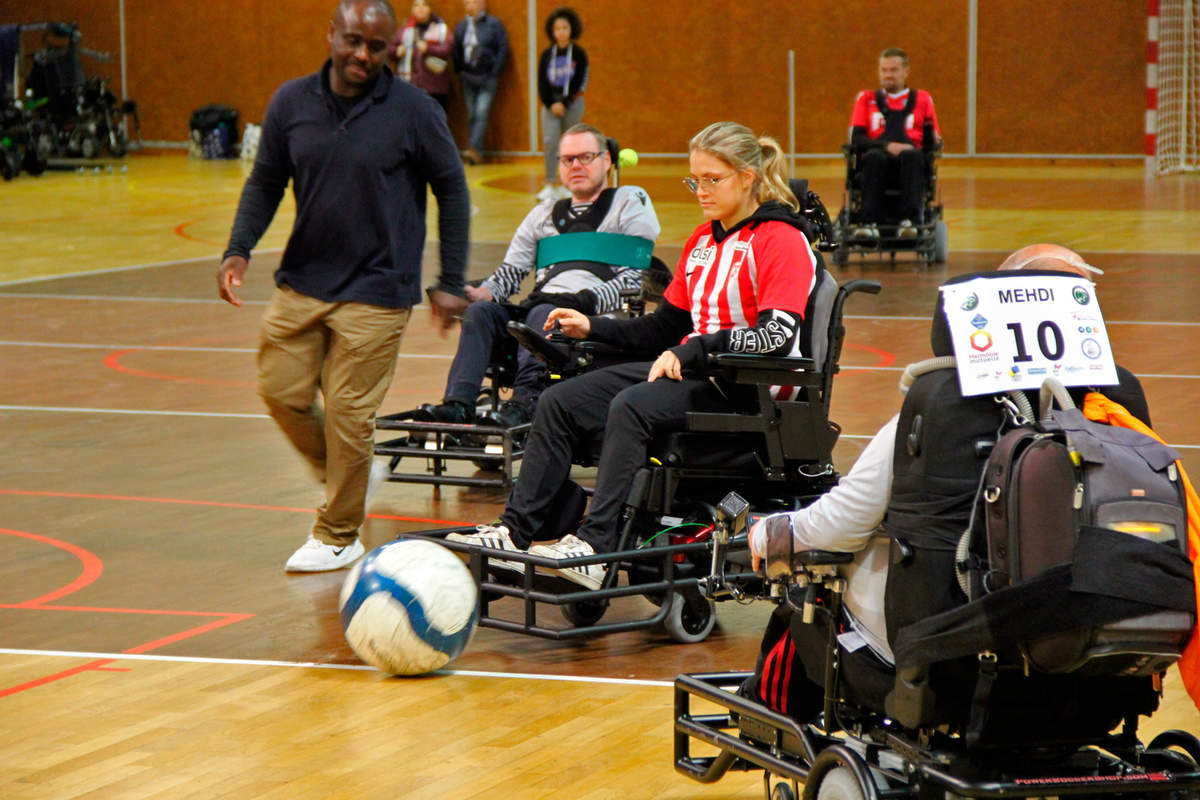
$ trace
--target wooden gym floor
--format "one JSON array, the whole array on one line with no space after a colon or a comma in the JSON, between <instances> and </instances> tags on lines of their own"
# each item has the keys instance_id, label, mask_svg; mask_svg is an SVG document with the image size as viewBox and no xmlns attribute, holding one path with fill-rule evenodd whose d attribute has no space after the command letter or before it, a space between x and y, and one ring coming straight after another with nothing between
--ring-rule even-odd
<instances>
[{"instance_id":1,"label":"wooden gym floor","mask_svg":"<svg viewBox=\"0 0 1200 800\"><path fill-rule=\"evenodd\" d=\"M672 771L670 681L677 672L750 668L768 607L722 603L711 639L686 647L647 631L563 644L481 629L447 675L392 680L360 664L342 637L335 604L344 573L285 576L282 562L305 537L319 492L263 411L253 385L257 325L293 214L287 200L254 260L239 311L216 300L214 274L245 174L242 164L142 154L104 168L21 177L0 189L0 554L0 798L32 798L757 797L762 789L757 775L735 774L710 787L693 783ZM872 277L884 283L883 294L851 301L843 369L835 384L834 417L845 430L837 452L841 470L899 405L898 370L928 354L928 321L937 285L948 275L992 267L1010 250L1038 240L1072 245L1105 271L1098 288L1118 358L1143 378L1157 429L1199 474L1200 423L1191 415L1200 389L1200 183L1194 178L1144 179L1140 165L1098 162L974 162L946 159L941 170L952 256L943 268L881 262L850 265L837 278ZM369 547L443 521L487 521L503 506L501 492L389 484L380 491L362 535ZM539 183L538 162L469 167L474 207L471 277L483 277L495 266ZM434 334L423 307L414 314L384 414L439 399L455 340ZM682 184L683 161L644 162L621 176L649 190L664 226L658 253L672 265L700 216ZM1200 717L1171 672L1163 708L1145 728L1200 730ZM840 162L799 161L834 214L841 205ZM637 598L610 614L648 614Z\"/></svg>"}]
</instances>

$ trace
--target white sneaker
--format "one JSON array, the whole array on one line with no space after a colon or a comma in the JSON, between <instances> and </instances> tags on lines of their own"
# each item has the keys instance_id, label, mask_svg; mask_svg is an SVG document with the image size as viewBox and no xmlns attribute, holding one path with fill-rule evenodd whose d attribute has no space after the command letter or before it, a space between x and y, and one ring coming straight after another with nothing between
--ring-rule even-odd
<instances>
[{"instance_id":1,"label":"white sneaker","mask_svg":"<svg viewBox=\"0 0 1200 800\"><path fill-rule=\"evenodd\" d=\"M379 488L388 482L391 471L386 460L380 459L373 459L370 466L366 491L364 506L364 513L369 509L372 498L377 492Z\"/></svg>"},{"instance_id":2,"label":"white sneaker","mask_svg":"<svg viewBox=\"0 0 1200 800\"><path fill-rule=\"evenodd\" d=\"M564 559L596 555L595 550L589 543L572 534L568 534L555 543L542 545L535 545L529 549L530 554L557 559ZM554 569L560 576L591 589L599 589L606 573L606 565L601 563Z\"/></svg>"},{"instance_id":3,"label":"white sneaker","mask_svg":"<svg viewBox=\"0 0 1200 800\"><path fill-rule=\"evenodd\" d=\"M873 244L879 242L879 231L876 225L872 224L868 224L857 227L851 231L851 240L860 244Z\"/></svg>"},{"instance_id":4,"label":"white sneaker","mask_svg":"<svg viewBox=\"0 0 1200 800\"><path fill-rule=\"evenodd\" d=\"M918 234L917 229L911 221L907 219L900 222L897 228L897 237L900 239L908 239L915 238Z\"/></svg>"},{"instance_id":5,"label":"white sneaker","mask_svg":"<svg viewBox=\"0 0 1200 800\"><path fill-rule=\"evenodd\" d=\"M349 545L336 546L326 544L316 539L310 534L309 539L286 561L285 572L319 572L339 570L347 567L364 554L364 548L359 538Z\"/></svg>"},{"instance_id":6,"label":"white sneaker","mask_svg":"<svg viewBox=\"0 0 1200 800\"><path fill-rule=\"evenodd\" d=\"M482 524L476 526L475 533L450 533L444 538L448 541L463 543L472 546L497 550L521 553L525 552L512 541L509 530L504 525ZM488 562L489 566L512 571L524 574L525 564L504 559L489 557Z\"/></svg>"},{"instance_id":7,"label":"white sneaker","mask_svg":"<svg viewBox=\"0 0 1200 800\"><path fill-rule=\"evenodd\" d=\"M556 197L556 192L554 186L551 184L547 184L536 194L536 199L539 203Z\"/></svg>"}]
</instances>

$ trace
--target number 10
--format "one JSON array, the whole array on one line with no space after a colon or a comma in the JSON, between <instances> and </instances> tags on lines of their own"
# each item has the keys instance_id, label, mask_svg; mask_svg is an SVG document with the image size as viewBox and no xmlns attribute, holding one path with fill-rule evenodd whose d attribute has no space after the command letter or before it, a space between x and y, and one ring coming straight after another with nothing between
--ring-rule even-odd
<instances>
[{"instance_id":1,"label":"number 10","mask_svg":"<svg viewBox=\"0 0 1200 800\"><path fill-rule=\"evenodd\" d=\"M1037 343L1042 356L1046 359L1052 361L1059 360L1063 355L1065 349L1063 336L1058 326L1052 321L1047 320L1039 323L1037 333ZM1021 323L1008 323L1007 328L1013 332L1017 353L1014 362L1025 362L1032 361L1033 357L1027 351Z\"/></svg>"}]
</instances>

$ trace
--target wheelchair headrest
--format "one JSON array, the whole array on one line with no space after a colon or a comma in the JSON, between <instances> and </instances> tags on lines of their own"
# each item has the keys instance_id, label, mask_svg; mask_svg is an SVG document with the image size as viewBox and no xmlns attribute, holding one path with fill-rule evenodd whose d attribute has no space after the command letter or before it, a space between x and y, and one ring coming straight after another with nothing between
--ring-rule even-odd
<instances>
[{"instance_id":1,"label":"wheelchair headrest","mask_svg":"<svg viewBox=\"0 0 1200 800\"><path fill-rule=\"evenodd\" d=\"M808 192L808 180L803 178L791 178L788 182L791 190L799 202L802 208L805 206L805 199Z\"/></svg>"},{"instance_id":2,"label":"wheelchair headrest","mask_svg":"<svg viewBox=\"0 0 1200 800\"><path fill-rule=\"evenodd\" d=\"M617 166L619 162L619 143L615 138L607 137L606 140L606 148L610 156L611 161L614 166Z\"/></svg>"},{"instance_id":3,"label":"wheelchair headrest","mask_svg":"<svg viewBox=\"0 0 1200 800\"><path fill-rule=\"evenodd\" d=\"M943 295L939 290L935 303L931 329L931 347L933 355L937 357L954 355L954 351L950 332L943 306ZM981 278L987 279L1012 277L1014 273L1010 271L984 271L965 274L948 279L943 285L950 285ZM1031 269L1020 271L1027 275L1060 276L1068 273L1052 270L1038 270Z\"/></svg>"}]
</instances>

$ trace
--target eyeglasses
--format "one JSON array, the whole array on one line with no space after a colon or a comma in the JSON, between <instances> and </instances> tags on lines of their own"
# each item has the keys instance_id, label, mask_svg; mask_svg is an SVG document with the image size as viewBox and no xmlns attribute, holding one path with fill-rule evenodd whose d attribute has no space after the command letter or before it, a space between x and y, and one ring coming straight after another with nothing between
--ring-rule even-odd
<instances>
[{"instance_id":1,"label":"eyeglasses","mask_svg":"<svg viewBox=\"0 0 1200 800\"><path fill-rule=\"evenodd\" d=\"M690 176L682 179L683 182L691 192L696 193L702 187L710 191L723 181L738 173L736 170L720 177L709 177L707 176L698 178Z\"/></svg>"},{"instance_id":2,"label":"eyeglasses","mask_svg":"<svg viewBox=\"0 0 1200 800\"><path fill-rule=\"evenodd\" d=\"M559 162L565 167L571 167L577 160L580 165L585 166L589 165L596 159L604 155L603 151L598 152L588 152L572 155L564 155L559 158Z\"/></svg>"}]
</instances>

